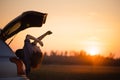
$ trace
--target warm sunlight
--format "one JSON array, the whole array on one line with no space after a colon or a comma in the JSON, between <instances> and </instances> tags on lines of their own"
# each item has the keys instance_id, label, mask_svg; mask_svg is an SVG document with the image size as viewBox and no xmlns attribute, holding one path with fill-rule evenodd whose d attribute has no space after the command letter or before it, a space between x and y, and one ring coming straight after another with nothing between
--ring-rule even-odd
<instances>
[{"instance_id":1,"label":"warm sunlight","mask_svg":"<svg viewBox=\"0 0 120 80\"><path fill-rule=\"evenodd\" d=\"M88 54L93 55L91 56L99 54L99 50L98 47L94 46L91 47L87 50Z\"/></svg>"},{"instance_id":2,"label":"warm sunlight","mask_svg":"<svg viewBox=\"0 0 120 80\"><path fill-rule=\"evenodd\" d=\"M24 80L22 79L29 80L120 80L120 0L0 0L0 11L1 9L0 16L0 79L19 80ZM40 41L37 40L37 48L34 44L33 48L34 50L30 50L32 47L32 45L28 43L34 41L34 38L32 41L30 36L30 41L25 39L28 34L37 38L44 35L43 34L48 31L52 31L52 34L47 36ZM45 24L40 25L42 20L43 15L39 16L43 13L47 13ZM36 49L40 49L40 54L36 54ZM35 52L35 54L33 54L31 59L31 52L29 51ZM43 43L43 46L39 45L39 41ZM33 65L29 64L29 62L33 62ZM12 28L12 32L8 31ZM12 35L17 32L18 34ZM19 30L23 30L20 33ZM31 45L29 47L26 45ZM31 11L27 13L27 11ZM32 13L35 11L36 13ZM11 34L8 36L6 35ZM9 36L14 35L11 37Z\"/></svg>"},{"instance_id":3,"label":"warm sunlight","mask_svg":"<svg viewBox=\"0 0 120 80\"><path fill-rule=\"evenodd\" d=\"M114 53L116 58L120 56L120 18L120 4L119 6L120 0L51 0L33 0L29 1L25 0L13 1L7 0L2 0L0 3L1 7L0 8L1 11L0 16L1 14L0 23L0 28L2 28L10 21L16 17L23 12L28 10L32 10L42 12L48 13L47 19L45 24L40 28L35 28L27 29L18 34L17 35L10 45L11 48L15 51L15 50L23 47L26 34L29 34L36 37L40 36L40 35L49 30L50 30L54 33L52 35L44 39L43 40L44 46L40 48L42 51L46 51L48 52L52 50L65 51L77 51L84 50L91 55L95 55L99 54L103 56L107 56L110 52ZM30 5L26 5L26 3L28 4L32 4L32 6ZM18 44L19 42L19 45L15 45Z\"/></svg>"},{"instance_id":4,"label":"warm sunlight","mask_svg":"<svg viewBox=\"0 0 120 80\"><path fill-rule=\"evenodd\" d=\"M101 56L100 52L101 53L104 46L103 47L104 43L101 41L103 40L99 40L101 39L95 36L90 36L92 37L87 38L84 40L83 40L82 44L84 45L84 49L90 56L91 54L91 56L100 54Z\"/></svg>"}]
</instances>

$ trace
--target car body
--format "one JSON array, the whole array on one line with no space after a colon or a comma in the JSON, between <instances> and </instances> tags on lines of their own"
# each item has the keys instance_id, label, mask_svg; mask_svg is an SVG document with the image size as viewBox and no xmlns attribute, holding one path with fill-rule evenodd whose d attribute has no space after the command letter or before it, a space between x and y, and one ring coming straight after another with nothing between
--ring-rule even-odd
<instances>
[{"instance_id":1,"label":"car body","mask_svg":"<svg viewBox=\"0 0 120 80\"><path fill-rule=\"evenodd\" d=\"M41 27L43 23L44 24L45 23L47 15L46 13L43 13L35 11L26 11L6 25L3 29L0 30L0 80L29 80L26 76L25 70L25 66L23 62L17 57L9 46L5 41L9 38L13 36L23 30L27 28L34 27Z\"/></svg>"}]
</instances>

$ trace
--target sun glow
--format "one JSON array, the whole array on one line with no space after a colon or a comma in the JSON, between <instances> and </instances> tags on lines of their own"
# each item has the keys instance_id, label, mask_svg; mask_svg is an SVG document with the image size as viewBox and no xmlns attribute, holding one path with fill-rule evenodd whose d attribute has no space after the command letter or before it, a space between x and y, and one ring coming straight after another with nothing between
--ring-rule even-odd
<instances>
[{"instance_id":1,"label":"sun glow","mask_svg":"<svg viewBox=\"0 0 120 80\"><path fill-rule=\"evenodd\" d=\"M96 46L92 46L88 48L87 53L93 56L94 55L98 55L99 53L100 52L98 47Z\"/></svg>"},{"instance_id":2,"label":"sun glow","mask_svg":"<svg viewBox=\"0 0 120 80\"><path fill-rule=\"evenodd\" d=\"M81 43L84 45L84 49L87 53L88 54L92 56L100 54L102 51L101 51L103 47L103 43L99 38L95 36L92 36L88 38Z\"/></svg>"}]
</instances>

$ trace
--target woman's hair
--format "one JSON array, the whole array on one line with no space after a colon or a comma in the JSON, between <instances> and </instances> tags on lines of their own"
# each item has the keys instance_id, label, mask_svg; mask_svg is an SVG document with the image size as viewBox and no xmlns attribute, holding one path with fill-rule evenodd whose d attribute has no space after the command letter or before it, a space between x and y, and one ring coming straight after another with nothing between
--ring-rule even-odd
<instances>
[{"instance_id":1,"label":"woman's hair","mask_svg":"<svg viewBox=\"0 0 120 80\"><path fill-rule=\"evenodd\" d=\"M38 52L37 50L37 52L32 54L31 57L31 67L33 68L37 68L40 63L41 65L42 57L42 52Z\"/></svg>"},{"instance_id":2,"label":"woman's hair","mask_svg":"<svg viewBox=\"0 0 120 80\"><path fill-rule=\"evenodd\" d=\"M23 60L24 58L24 54L23 49L18 49L18 51L17 49L15 53L18 58L19 56L19 59Z\"/></svg>"}]
</instances>

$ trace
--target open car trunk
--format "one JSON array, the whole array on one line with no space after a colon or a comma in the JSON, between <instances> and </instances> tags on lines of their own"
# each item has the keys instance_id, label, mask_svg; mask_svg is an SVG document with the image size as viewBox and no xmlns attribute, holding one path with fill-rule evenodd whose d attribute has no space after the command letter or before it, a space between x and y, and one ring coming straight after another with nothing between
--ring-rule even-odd
<instances>
[{"instance_id":1,"label":"open car trunk","mask_svg":"<svg viewBox=\"0 0 120 80\"><path fill-rule=\"evenodd\" d=\"M33 11L27 11L21 14L21 15L17 17L5 26L1 31L0 36L0 40L1 38L4 42L5 41L9 38L21 31L27 28L34 27L41 27L43 23L44 24L45 23L47 15L48 14L44 13Z\"/></svg>"}]
</instances>

